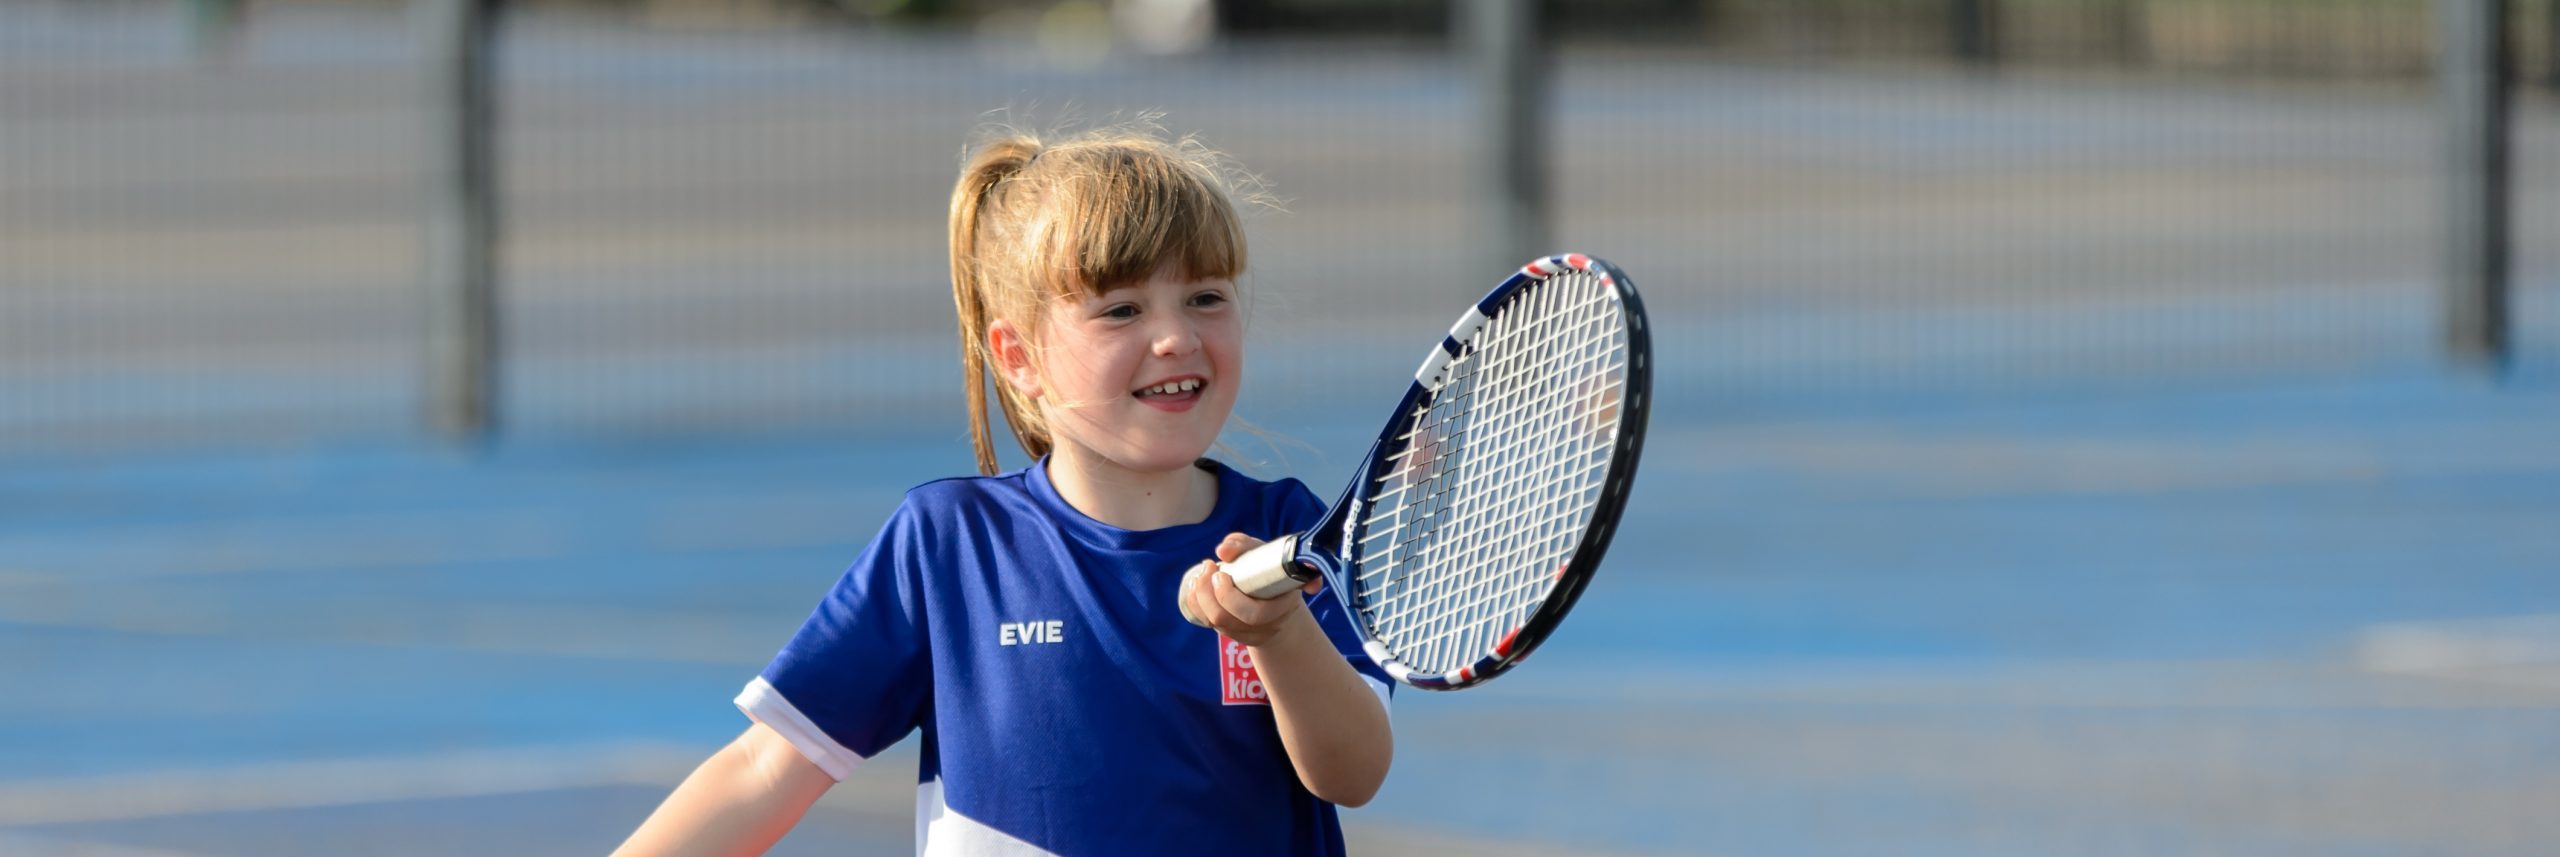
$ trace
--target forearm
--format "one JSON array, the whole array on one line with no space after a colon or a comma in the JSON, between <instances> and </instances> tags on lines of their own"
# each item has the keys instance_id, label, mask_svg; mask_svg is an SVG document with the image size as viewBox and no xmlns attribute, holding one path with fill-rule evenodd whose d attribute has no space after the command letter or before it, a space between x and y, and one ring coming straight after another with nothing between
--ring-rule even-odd
<instances>
[{"instance_id":1,"label":"forearm","mask_svg":"<svg viewBox=\"0 0 2560 857\"><path fill-rule=\"evenodd\" d=\"M1375 690L1347 663L1309 613L1301 611L1262 645L1250 647L1254 664L1271 702L1281 739L1302 784L1317 796L1340 805L1357 807L1375 796L1392 762L1393 738L1386 712Z\"/></svg>"},{"instance_id":2,"label":"forearm","mask_svg":"<svg viewBox=\"0 0 2560 857\"><path fill-rule=\"evenodd\" d=\"M615 853L613 857L750 857L762 854L787 833L834 781L779 736L758 725L708 759L683 781Z\"/></svg>"}]
</instances>

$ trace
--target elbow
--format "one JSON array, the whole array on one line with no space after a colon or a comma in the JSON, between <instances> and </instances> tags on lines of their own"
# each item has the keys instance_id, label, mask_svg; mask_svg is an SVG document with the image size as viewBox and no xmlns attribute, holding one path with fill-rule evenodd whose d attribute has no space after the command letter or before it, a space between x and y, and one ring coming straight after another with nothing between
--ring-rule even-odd
<instances>
[{"instance_id":1,"label":"elbow","mask_svg":"<svg viewBox=\"0 0 2560 857\"><path fill-rule=\"evenodd\" d=\"M1333 777L1307 782L1308 791L1323 800L1343 808L1358 808L1370 802L1382 788L1391 762L1391 756L1382 754L1375 757L1372 764L1360 766L1358 770L1337 771Z\"/></svg>"},{"instance_id":2,"label":"elbow","mask_svg":"<svg viewBox=\"0 0 2560 857\"><path fill-rule=\"evenodd\" d=\"M1337 806L1345 808L1357 808L1365 805L1373 799L1381 783L1373 782L1363 789L1353 790L1338 788L1316 793L1318 797Z\"/></svg>"}]
</instances>

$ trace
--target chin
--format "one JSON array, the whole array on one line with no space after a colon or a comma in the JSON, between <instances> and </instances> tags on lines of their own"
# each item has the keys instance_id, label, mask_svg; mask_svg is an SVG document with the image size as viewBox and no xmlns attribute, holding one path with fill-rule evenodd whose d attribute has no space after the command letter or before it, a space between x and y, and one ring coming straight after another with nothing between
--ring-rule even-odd
<instances>
[{"instance_id":1,"label":"chin","mask_svg":"<svg viewBox=\"0 0 2560 857\"><path fill-rule=\"evenodd\" d=\"M1136 448L1127 450L1131 457L1124 459L1132 468L1163 472L1189 467L1208 454L1226 423L1230 409L1221 404L1214 411L1215 419L1183 426L1157 434Z\"/></svg>"},{"instance_id":2,"label":"chin","mask_svg":"<svg viewBox=\"0 0 2560 857\"><path fill-rule=\"evenodd\" d=\"M1069 435L1085 437L1084 449L1116 466L1135 472L1165 473L1191 467L1213 447L1225 422L1226 408L1219 408L1214 413L1216 418L1173 421L1128 426L1121 431L1111 431L1092 424L1079 425ZM1207 417L1212 415L1195 411L1190 416ZM1061 423L1052 421L1052 432L1058 431Z\"/></svg>"}]
</instances>

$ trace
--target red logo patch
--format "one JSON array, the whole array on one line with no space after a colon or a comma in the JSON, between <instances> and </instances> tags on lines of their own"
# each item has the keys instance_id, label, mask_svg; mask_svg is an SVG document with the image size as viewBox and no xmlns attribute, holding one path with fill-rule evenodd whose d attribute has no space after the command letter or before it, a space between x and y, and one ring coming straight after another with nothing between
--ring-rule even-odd
<instances>
[{"instance_id":1,"label":"red logo patch","mask_svg":"<svg viewBox=\"0 0 2560 857\"><path fill-rule=\"evenodd\" d=\"M1267 694L1252 661L1250 649L1220 634L1219 640L1220 674L1223 703L1229 705L1269 705Z\"/></svg>"}]
</instances>

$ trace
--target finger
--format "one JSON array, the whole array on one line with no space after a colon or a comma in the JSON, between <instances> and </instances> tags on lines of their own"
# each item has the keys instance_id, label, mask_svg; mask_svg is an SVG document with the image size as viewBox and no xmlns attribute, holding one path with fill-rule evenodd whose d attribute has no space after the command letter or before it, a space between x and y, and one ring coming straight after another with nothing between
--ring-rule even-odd
<instances>
[{"instance_id":1,"label":"finger","mask_svg":"<svg viewBox=\"0 0 2560 857\"><path fill-rule=\"evenodd\" d=\"M1227 573L1220 571L1210 575L1217 602L1226 613L1244 623L1257 625L1267 623L1286 608L1278 603L1284 599L1266 599L1258 598L1241 590Z\"/></svg>"},{"instance_id":2,"label":"finger","mask_svg":"<svg viewBox=\"0 0 2560 857\"><path fill-rule=\"evenodd\" d=\"M1244 553L1261 544L1262 540L1257 539L1242 533L1231 533L1220 542L1213 552L1221 562L1232 562Z\"/></svg>"},{"instance_id":3,"label":"finger","mask_svg":"<svg viewBox=\"0 0 2560 857\"><path fill-rule=\"evenodd\" d=\"M1212 601L1216 603L1221 611L1231 616L1242 616L1253 607L1252 598L1236 587L1231 576L1223 571L1213 571L1203 581Z\"/></svg>"},{"instance_id":4,"label":"finger","mask_svg":"<svg viewBox=\"0 0 2560 857\"><path fill-rule=\"evenodd\" d=\"M1308 581L1305 585L1301 587L1301 591L1307 594L1311 595L1320 593L1324 587L1324 579L1321 575Z\"/></svg>"},{"instance_id":5,"label":"finger","mask_svg":"<svg viewBox=\"0 0 2560 857\"><path fill-rule=\"evenodd\" d=\"M1209 564L1205 562L1194 566L1187 570L1178 587L1177 604L1186 621L1197 626L1207 627L1208 623L1194 605L1199 589L1199 582Z\"/></svg>"},{"instance_id":6,"label":"finger","mask_svg":"<svg viewBox=\"0 0 2560 857\"><path fill-rule=\"evenodd\" d=\"M1218 628L1234 622L1234 616L1218 598L1214 581L1225 576L1208 563L1204 561L1198 568L1196 583L1185 592L1196 623L1205 627Z\"/></svg>"}]
</instances>

